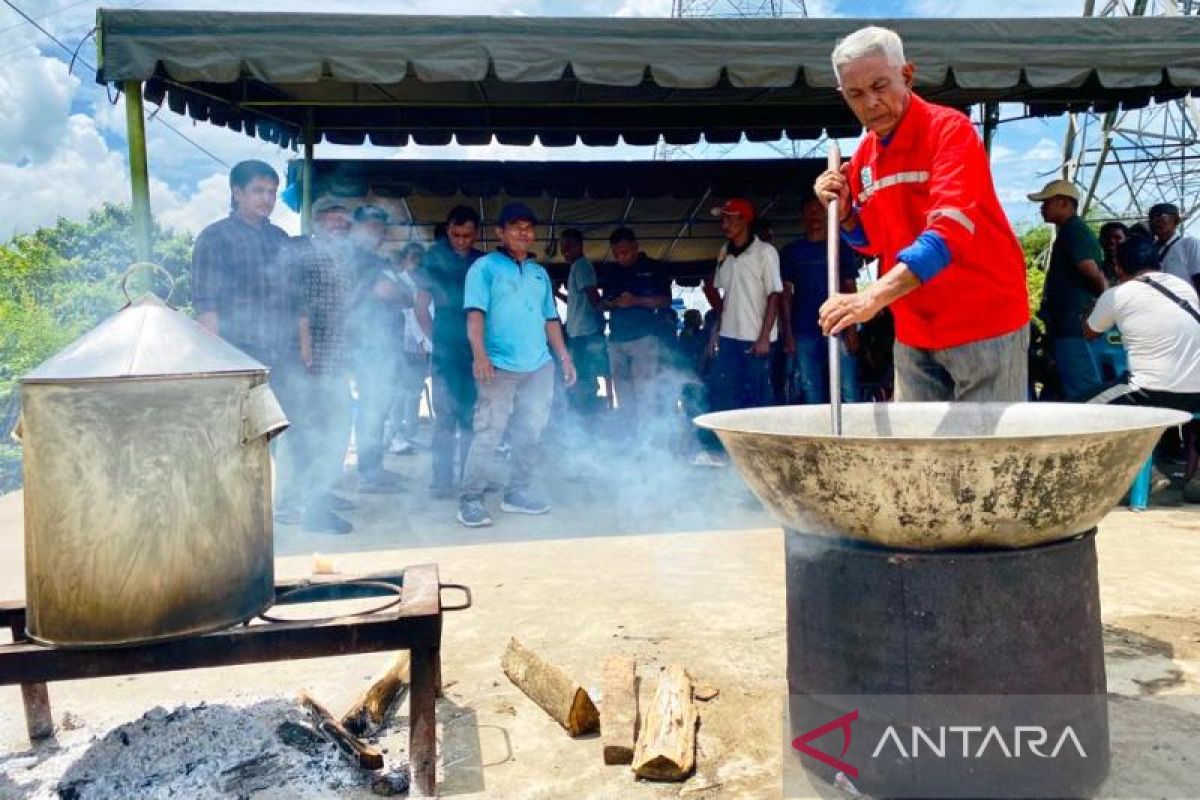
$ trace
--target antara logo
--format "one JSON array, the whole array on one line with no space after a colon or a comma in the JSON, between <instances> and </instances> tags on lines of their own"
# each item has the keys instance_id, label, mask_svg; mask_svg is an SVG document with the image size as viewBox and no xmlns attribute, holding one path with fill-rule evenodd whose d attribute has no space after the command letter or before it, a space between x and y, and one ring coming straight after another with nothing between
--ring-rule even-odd
<instances>
[{"instance_id":1,"label":"antara logo","mask_svg":"<svg viewBox=\"0 0 1200 800\"><path fill-rule=\"evenodd\" d=\"M1066 726L1054 741L1052 749L1045 751L1051 739L1051 733L1044 726L1015 726L1007 735L994 725L989 727L961 725L926 729L918 726L911 726L908 737L902 737L895 726L887 726L870 756L877 759L886 748L894 749L902 758L913 759L924 756L940 758L957 757L960 751L963 759L979 759L990 753L1008 758L1020 758L1026 754L1040 758L1056 758L1068 744L1082 758L1088 757L1072 726ZM791 743L794 749L853 778L859 777L859 769L843 760L849 749L852 739L852 724L860 717L856 709L795 738ZM841 752L836 757L815 748L810 743L836 730L843 732ZM961 749L952 746L956 737L961 743Z\"/></svg>"},{"instance_id":2,"label":"antara logo","mask_svg":"<svg viewBox=\"0 0 1200 800\"><path fill-rule=\"evenodd\" d=\"M859 718L859 713L856 709L817 728L811 730L794 739L792 745L794 749L844 773L851 778L857 778L859 774L858 769L852 765L841 760L850 747L852 734L851 724ZM809 742L819 738L836 729L841 729L843 734L843 745L838 758L809 746Z\"/></svg>"}]
</instances>

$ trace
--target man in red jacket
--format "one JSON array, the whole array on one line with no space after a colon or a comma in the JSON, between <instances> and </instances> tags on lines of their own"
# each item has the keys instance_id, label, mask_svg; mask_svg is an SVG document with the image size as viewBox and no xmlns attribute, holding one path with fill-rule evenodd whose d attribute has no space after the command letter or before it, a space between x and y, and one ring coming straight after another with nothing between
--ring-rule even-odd
<instances>
[{"instance_id":1,"label":"man in red jacket","mask_svg":"<svg viewBox=\"0 0 1200 800\"><path fill-rule=\"evenodd\" d=\"M860 29L837 44L832 59L843 96L867 131L849 164L819 176L814 189L825 202L838 197L843 238L865 255L879 258L881 278L861 293L833 295L820 309L819 320L825 335L835 335L851 325L869 320L888 305L895 316L896 398L909 401L1022 401L1027 395L1028 304L1023 253L996 197L986 152L969 119L958 111L926 102L912 92L913 65L905 60L902 42L895 32L874 26Z\"/></svg>"}]
</instances>

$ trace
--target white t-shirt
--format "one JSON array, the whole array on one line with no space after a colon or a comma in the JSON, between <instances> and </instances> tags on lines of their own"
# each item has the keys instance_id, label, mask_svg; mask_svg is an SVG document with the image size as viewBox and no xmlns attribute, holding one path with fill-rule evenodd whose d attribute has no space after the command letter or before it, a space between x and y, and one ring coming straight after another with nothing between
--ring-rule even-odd
<instances>
[{"instance_id":1,"label":"white t-shirt","mask_svg":"<svg viewBox=\"0 0 1200 800\"><path fill-rule=\"evenodd\" d=\"M1162 271L1190 282L1194 276L1200 274L1200 239L1195 238L1177 233L1173 238L1159 248L1160 256L1165 249L1167 255L1162 259L1161 266Z\"/></svg>"},{"instance_id":2,"label":"white t-shirt","mask_svg":"<svg viewBox=\"0 0 1200 800\"><path fill-rule=\"evenodd\" d=\"M783 292L778 254L775 248L755 237L739 256L726 253L717 270L714 283L717 288L724 290L724 301L720 325L720 336L753 343L758 339L767 309L769 295ZM770 342L777 341L778 323L771 329Z\"/></svg>"},{"instance_id":3,"label":"white t-shirt","mask_svg":"<svg viewBox=\"0 0 1200 800\"><path fill-rule=\"evenodd\" d=\"M1141 389L1182 393L1200 393L1200 323L1158 290L1137 280L1128 280L1106 291L1100 296L1086 324L1092 331L1104 331L1115 324L1120 331L1128 356L1131 371L1130 384ZM1200 300L1191 284L1173 275L1153 270L1147 276L1185 301L1200 312Z\"/></svg>"}]
</instances>

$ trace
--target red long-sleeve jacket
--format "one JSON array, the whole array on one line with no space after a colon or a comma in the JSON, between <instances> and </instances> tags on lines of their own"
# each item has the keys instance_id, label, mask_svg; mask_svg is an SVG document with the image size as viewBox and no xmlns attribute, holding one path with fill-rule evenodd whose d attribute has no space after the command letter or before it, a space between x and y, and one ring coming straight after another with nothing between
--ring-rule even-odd
<instances>
[{"instance_id":1,"label":"red long-sleeve jacket","mask_svg":"<svg viewBox=\"0 0 1200 800\"><path fill-rule=\"evenodd\" d=\"M954 109L931 104L913 94L902 121L885 145L875 133L868 131L851 160L849 183L868 242L860 251L880 258L881 275L896 265L898 253L927 231L938 234L950 252L950 264L926 282L892 304L897 339L908 346L924 349L943 349L1011 333L1030 322L1023 252L996 196L986 151L968 118Z\"/></svg>"}]
</instances>

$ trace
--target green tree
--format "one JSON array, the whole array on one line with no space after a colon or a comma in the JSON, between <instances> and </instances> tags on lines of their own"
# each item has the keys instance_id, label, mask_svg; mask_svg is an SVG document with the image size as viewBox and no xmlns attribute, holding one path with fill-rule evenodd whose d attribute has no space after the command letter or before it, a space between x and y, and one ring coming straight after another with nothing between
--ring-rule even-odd
<instances>
[{"instance_id":1,"label":"green tree","mask_svg":"<svg viewBox=\"0 0 1200 800\"><path fill-rule=\"evenodd\" d=\"M106 204L90 212L85 221L59 220L54 226L15 236L0 247L0 437L6 435L15 417L18 378L125 305L119 281L130 264L138 260L132 234L131 213L128 207ZM176 280L171 303L184 309L190 305L190 267L192 236L154 227L152 234L152 260L166 269ZM19 450L0 438L0 492L11 487L19 472ZM139 274L130 278L130 295L135 297L152 287L149 275Z\"/></svg>"}]
</instances>

